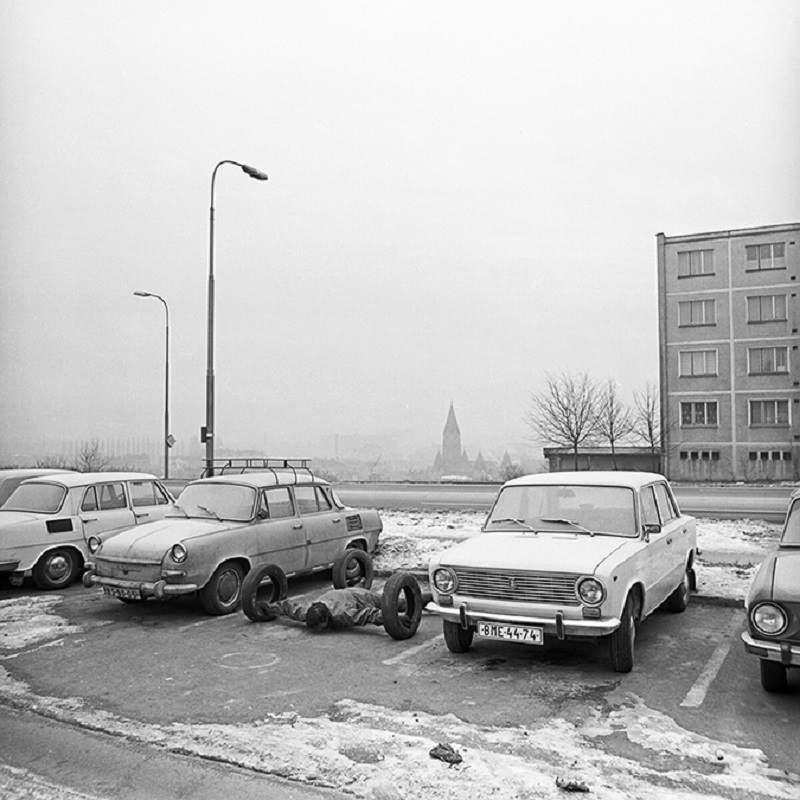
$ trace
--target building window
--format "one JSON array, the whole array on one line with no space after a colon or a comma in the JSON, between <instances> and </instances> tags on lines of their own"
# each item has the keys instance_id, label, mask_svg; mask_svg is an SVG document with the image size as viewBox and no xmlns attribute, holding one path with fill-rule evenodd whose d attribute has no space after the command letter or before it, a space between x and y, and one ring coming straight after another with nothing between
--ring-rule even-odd
<instances>
[{"instance_id":1,"label":"building window","mask_svg":"<svg viewBox=\"0 0 800 800\"><path fill-rule=\"evenodd\" d=\"M680 351L679 356L679 376L681 377L710 375L717 376L717 350L684 351Z\"/></svg>"},{"instance_id":2,"label":"building window","mask_svg":"<svg viewBox=\"0 0 800 800\"><path fill-rule=\"evenodd\" d=\"M792 455L790 451L749 451L749 461L770 461L785 461L787 462L792 460Z\"/></svg>"},{"instance_id":3,"label":"building window","mask_svg":"<svg viewBox=\"0 0 800 800\"><path fill-rule=\"evenodd\" d=\"M678 277L685 277L714 274L714 250L704 250L686 251L678 253Z\"/></svg>"},{"instance_id":4,"label":"building window","mask_svg":"<svg viewBox=\"0 0 800 800\"><path fill-rule=\"evenodd\" d=\"M749 402L750 422L750 426L789 426L789 404L788 400L752 400Z\"/></svg>"},{"instance_id":5,"label":"building window","mask_svg":"<svg viewBox=\"0 0 800 800\"><path fill-rule=\"evenodd\" d=\"M759 374L767 374L784 373L788 372L788 347L756 347L748 349L748 374L754 375Z\"/></svg>"},{"instance_id":6,"label":"building window","mask_svg":"<svg viewBox=\"0 0 800 800\"><path fill-rule=\"evenodd\" d=\"M687 460L720 461L720 451L680 451L679 455L681 460ZM751 452L751 461L754 455Z\"/></svg>"},{"instance_id":7,"label":"building window","mask_svg":"<svg viewBox=\"0 0 800 800\"><path fill-rule=\"evenodd\" d=\"M749 323L754 323L774 321L783 321L787 320L787 298L785 294L769 295L751 296L747 297L747 318Z\"/></svg>"},{"instance_id":8,"label":"building window","mask_svg":"<svg viewBox=\"0 0 800 800\"><path fill-rule=\"evenodd\" d=\"M679 326L691 326L716 325L716 302L713 298L704 300L699 300L683 301L679 302Z\"/></svg>"},{"instance_id":9,"label":"building window","mask_svg":"<svg viewBox=\"0 0 800 800\"><path fill-rule=\"evenodd\" d=\"M785 242L773 243L757 245L746 245L747 271L759 270L782 269L786 269L785 248Z\"/></svg>"},{"instance_id":10,"label":"building window","mask_svg":"<svg viewBox=\"0 0 800 800\"><path fill-rule=\"evenodd\" d=\"M681 427L705 426L716 427L718 422L717 407L717 401L705 402L683 402L680 404L681 412Z\"/></svg>"}]
</instances>

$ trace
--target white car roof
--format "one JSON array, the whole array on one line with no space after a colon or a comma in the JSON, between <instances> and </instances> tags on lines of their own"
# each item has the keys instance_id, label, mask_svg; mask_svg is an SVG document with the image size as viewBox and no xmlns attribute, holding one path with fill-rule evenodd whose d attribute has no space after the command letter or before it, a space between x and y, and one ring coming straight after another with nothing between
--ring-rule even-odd
<instances>
[{"instance_id":1,"label":"white car roof","mask_svg":"<svg viewBox=\"0 0 800 800\"><path fill-rule=\"evenodd\" d=\"M209 477L193 481L188 485L210 483L225 483L251 486L255 488L289 485L309 484L313 483L327 485L328 482L315 476L306 470L281 469L274 469L261 472L246 472L238 474L229 474Z\"/></svg>"},{"instance_id":2,"label":"white car roof","mask_svg":"<svg viewBox=\"0 0 800 800\"><path fill-rule=\"evenodd\" d=\"M155 476L150 474L133 472L96 472L94 473L70 473L56 474L43 477L29 479L24 483L59 483L69 488L85 486L92 484L136 480L158 480Z\"/></svg>"},{"instance_id":3,"label":"white car roof","mask_svg":"<svg viewBox=\"0 0 800 800\"><path fill-rule=\"evenodd\" d=\"M630 471L588 471L543 473L524 476L508 481L505 485L525 486L546 485L618 486L637 489L654 481L661 480L666 480L663 475L654 473Z\"/></svg>"}]
</instances>

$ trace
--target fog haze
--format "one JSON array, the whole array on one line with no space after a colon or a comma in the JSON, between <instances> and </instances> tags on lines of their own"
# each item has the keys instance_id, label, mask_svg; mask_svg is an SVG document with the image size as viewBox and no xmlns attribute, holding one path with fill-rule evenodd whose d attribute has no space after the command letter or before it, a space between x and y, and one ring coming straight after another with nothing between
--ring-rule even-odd
<instances>
[{"instance_id":1,"label":"fog haze","mask_svg":"<svg viewBox=\"0 0 800 800\"><path fill-rule=\"evenodd\" d=\"M250 164L270 175L263 183L226 164L216 179L216 447L245 447L285 455L316 455L324 437L392 433L410 449L439 443L451 399L468 449L500 453L530 436L524 422L530 393L542 387L545 373L581 372L618 381L626 395L659 378L655 233L674 235L796 221L800 215L800 2L328 2L0 1L2 168L0 276L0 454L43 439L161 438L164 400L164 308L135 290L160 294L171 309L171 431L179 441L196 441L204 421L210 184L213 168L224 158Z\"/></svg>"}]
</instances>

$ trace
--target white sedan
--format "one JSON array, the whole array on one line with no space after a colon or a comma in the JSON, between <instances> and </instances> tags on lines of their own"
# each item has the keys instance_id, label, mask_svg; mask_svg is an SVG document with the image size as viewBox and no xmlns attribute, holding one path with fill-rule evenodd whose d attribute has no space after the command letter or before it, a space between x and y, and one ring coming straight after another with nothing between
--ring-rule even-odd
<instances>
[{"instance_id":1,"label":"white sedan","mask_svg":"<svg viewBox=\"0 0 800 800\"><path fill-rule=\"evenodd\" d=\"M620 673L633 669L636 626L664 602L671 611L683 612L695 585L696 521L681 513L667 480L662 475L633 472L584 472L543 473L514 479L503 486L480 533L432 559L429 569L433 600L426 608L442 616L445 641L451 652L466 652L475 637L544 646L549 637L559 640L608 637L612 667Z\"/></svg>"},{"instance_id":2,"label":"white sedan","mask_svg":"<svg viewBox=\"0 0 800 800\"><path fill-rule=\"evenodd\" d=\"M174 502L174 498L162 483L152 475L142 473L120 472L75 473L66 472L27 480L18 485L0 509L0 572L10 575L12 584L20 585L25 577L31 576L38 587L45 590L65 588L78 577L89 554L87 542L90 536L106 537L141 523L161 519Z\"/></svg>"}]
</instances>

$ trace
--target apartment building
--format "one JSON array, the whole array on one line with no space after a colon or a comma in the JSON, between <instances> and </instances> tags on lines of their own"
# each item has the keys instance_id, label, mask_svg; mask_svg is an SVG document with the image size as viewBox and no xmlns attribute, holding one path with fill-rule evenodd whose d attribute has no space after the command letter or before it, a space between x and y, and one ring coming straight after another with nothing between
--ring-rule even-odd
<instances>
[{"instance_id":1,"label":"apartment building","mask_svg":"<svg viewBox=\"0 0 800 800\"><path fill-rule=\"evenodd\" d=\"M665 471L672 480L733 481L800 481L800 301L800 223L676 236L657 235L660 359L661 423L664 436Z\"/></svg>"}]
</instances>

